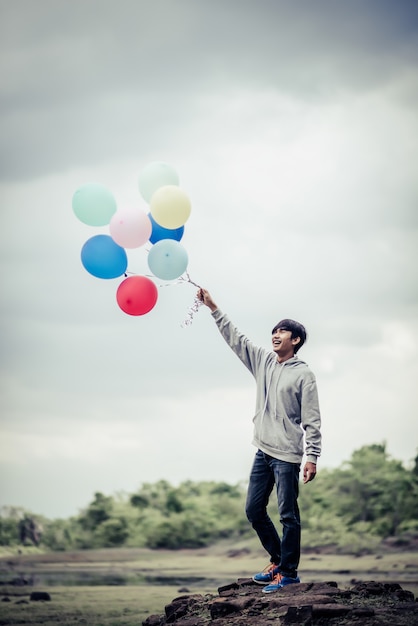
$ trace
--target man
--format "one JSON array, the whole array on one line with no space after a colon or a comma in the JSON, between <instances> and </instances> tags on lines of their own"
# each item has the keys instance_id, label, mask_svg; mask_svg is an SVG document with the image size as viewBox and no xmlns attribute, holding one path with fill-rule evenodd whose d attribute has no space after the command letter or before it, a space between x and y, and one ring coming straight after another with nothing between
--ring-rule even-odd
<instances>
[{"instance_id":1,"label":"man","mask_svg":"<svg viewBox=\"0 0 418 626\"><path fill-rule=\"evenodd\" d=\"M298 322L288 319L282 320L272 330L272 351L257 347L233 326L227 315L220 310L206 289L199 289L197 296L208 307L223 337L235 353L254 376L257 388L253 443L257 449L250 477L246 506L247 518L257 533L262 545L270 556L270 562L267 568L253 576L254 582L265 585L262 592L271 593L289 584L300 582L297 572L300 558L301 530L298 503L300 465L305 451L306 459L303 471L303 482L307 483L313 480L316 474L316 463L321 451L320 414L315 376L304 361L298 358L297 353L306 340L306 329ZM268 500L275 485L282 532L281 540L267 510Z\"/></svg>"}]
</instances>

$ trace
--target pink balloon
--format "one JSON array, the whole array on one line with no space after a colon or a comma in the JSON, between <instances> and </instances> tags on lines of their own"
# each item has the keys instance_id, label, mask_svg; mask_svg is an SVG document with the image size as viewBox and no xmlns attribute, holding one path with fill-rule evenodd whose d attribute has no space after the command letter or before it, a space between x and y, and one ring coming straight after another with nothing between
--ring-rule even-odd
<instances>
[{"instance_id":1,"label":"pink balloon","mask_svg":"<svg viewBox=\"0 0 418 626\"><path fill-rule=\"evenodd\" d=\"M124 248L137 248L145 244L150 238L152 231L152 224L147 214L142 209L125 208L117 210L111 218L109 228L112 239L119 245Z\"/></svg>"},{"instance_id":2,"label":"pink balloon","mask_svg":"<svg viewBox=\"0 0 418 626\"><path fill-rule=\"evenodd\" d=\"M133 316L143 315L149 312L156 304L158 297L158 291L154 282L145 276L132 276L125 279L118 287L116 297L119 307L126 313Z\"/></svg>"}]
</instances>

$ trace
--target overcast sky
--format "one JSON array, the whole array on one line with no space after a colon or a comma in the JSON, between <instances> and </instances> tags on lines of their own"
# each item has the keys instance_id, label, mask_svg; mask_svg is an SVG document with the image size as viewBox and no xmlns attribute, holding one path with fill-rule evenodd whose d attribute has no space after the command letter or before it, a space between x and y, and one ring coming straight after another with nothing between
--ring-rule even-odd
<instances>
[{"instance_id":1,"label":"overcast sky","mask_svg":"<svg viewBox=\"0 0 418 626\"><path fill-rule=\"evenodd\" d=\"M81 246L92 236L109 230L82 224L71 209L75 189L88 182L102 182L115 196L119 207L148 207L138 192L138 173L152 161L165 161L175 168L193 207L182 242L188 253L190 278L209 289L222 310L256 343L270 348L271 327L284 316L304 322L310 337L300 353L317 376L323 421L323 454L318 469L341 466L362 445L386 442L389 454L409 467L418 451L417 386L418 321L417 316L418 4L408 0L286 0L36 0L0 0L1 156L1 381L0 505L18 505L53 518L75 515L93 499L95 491L134 493L144 482L193 480L246 481L255 450L251 444L255 388L253 379L222 340L208 309L201 307L188 328L181 327L197 290L189 284L158 285L158 305L144 317L129 317L116 306L116 290L122 279L102 280L87 274L80 261ZM147 273L147 247L128 251L129 272Z\"/></svg>"}]
</instances>

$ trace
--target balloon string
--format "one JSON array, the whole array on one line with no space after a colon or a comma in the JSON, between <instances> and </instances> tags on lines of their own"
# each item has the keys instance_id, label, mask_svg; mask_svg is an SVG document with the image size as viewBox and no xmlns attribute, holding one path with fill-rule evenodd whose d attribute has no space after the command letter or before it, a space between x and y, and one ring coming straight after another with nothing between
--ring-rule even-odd
<instances>
[{"instance_id":1,"label":"balloon string","mask_svg":"<svg viewBox=\"0 0 418 626\"><path fill-rule=\"evenodd\" d=\"M204 303L200 300L199 300L197 296L195 296L194 301L191 307L189 307L186 318L185 319L182 323L181 326L183 328L190 326L192 324L194 315L197 313L200 307Z\"/></svg>"},{"instance_id":2,"label":"balloon string","mask_svg":"<svg viewBox=\"0 0 418 626\"><path fill-rule=\"evenodd\" d=\"M179 282L187 282L195 286L200 289L202 287L190 279L188 272L186 272L186 277L185 279L182 275L179 279L178 278Z\"/></svg>"},{"instance_id":3,"label":"balloon string","mask_svg":"<svg viewBox=\"0 0 418 626\"><path fill-rule=\"evenodd\" d=\"M189 308L185 319L180 326L183 328L190 326L192 324L194 315L198 312L203 303L196 294L193 303ZM187 283L191 284L201 290L201 286L192 280L191 279L189 273L185 271L185 276L181 276L177 279L176 283L172 283L160 284L159 287L166 287L171 286L174 284L183 284ZM135 275L135 272L125 271L125 277L129 274ZM155 276L146 274L145 276L152 278L155 278Z\"/></svg>"},{"instance_id":4,"label":"balloon string","mask_svg":"<svg viewBox=\"0 0 418 626\"><path fill-rule=\"evenodd\" d=\"M172 282L158 285L160 287L166 287L182 283L189 283L197 287L197 288L201 289L201 286L190 279L188 272L186 272L186 277L182 276L178 278L176 282ZM127 275L138 276L137 272L130 271L126 270L124 273L125 278L129 276ZM151 274L145 274L143 275L149 278L155 279L155 275Z\"/></svg>"},{"instance_id":5,"label":"balloon string","mask_svg":"<svg viewBox=\"0 0 418 626\"><path fill-rule=\"evenodd\" d=\"M181 325L182 328L188 327L192 324L194 315L197 313L200 307L203 303L196 294L193 304L189 307L186 318ZM184 278L183 276L179 278L179 282L187 282L193 285L199 289L202 287L193 281L192 281L187 271Z\"/></svg>"}]
</instances>

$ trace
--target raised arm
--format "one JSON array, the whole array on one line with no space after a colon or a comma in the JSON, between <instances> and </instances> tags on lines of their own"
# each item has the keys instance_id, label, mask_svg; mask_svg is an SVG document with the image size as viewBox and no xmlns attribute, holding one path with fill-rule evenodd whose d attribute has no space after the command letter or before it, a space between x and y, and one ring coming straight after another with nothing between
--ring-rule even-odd
<instances>
[{"instance_id":1,"label":"raised arm","mask_svg":"<svg viewBox=\"0 0 418 626\"><path fill-rule=\"evenodd\" d=\"M266 354L265 350L256 346L241 332L234 326L226 314L221 311L213 299L208 290L201 288L197 293L198 299L209 308L221 334L230 347L243 363L250 371L254 376Z\"/></svg>"}]
</instances>

